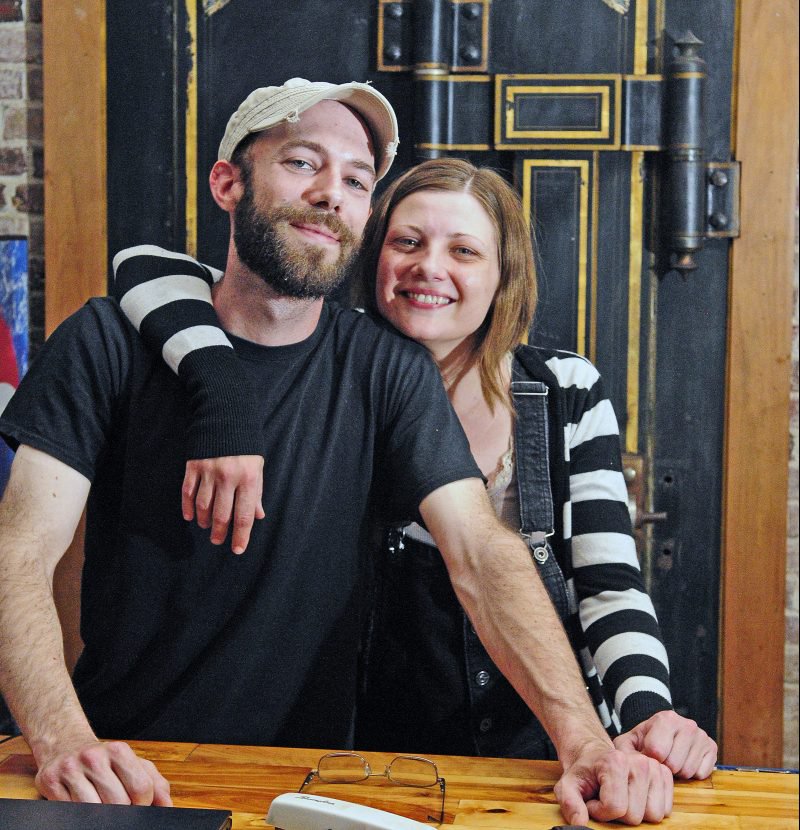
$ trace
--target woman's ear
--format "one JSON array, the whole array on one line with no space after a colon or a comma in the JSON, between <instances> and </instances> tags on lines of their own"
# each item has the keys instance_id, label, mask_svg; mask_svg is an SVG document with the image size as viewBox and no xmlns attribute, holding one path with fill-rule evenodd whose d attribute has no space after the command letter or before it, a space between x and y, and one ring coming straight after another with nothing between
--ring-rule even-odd
<instances>
[{"instance_id":1,"label":"woman's ear","mask_svg":"<svg viewBox=\"0 0 800 830\"><path fill-rule=\"evenodd\" d=\"M238 203L244 191L244 187L239 167L226 160L219 160L212 167L209 178L209 183L212 195L217 205L227 212L232 212Z\"/></svg>"}]
</instances>

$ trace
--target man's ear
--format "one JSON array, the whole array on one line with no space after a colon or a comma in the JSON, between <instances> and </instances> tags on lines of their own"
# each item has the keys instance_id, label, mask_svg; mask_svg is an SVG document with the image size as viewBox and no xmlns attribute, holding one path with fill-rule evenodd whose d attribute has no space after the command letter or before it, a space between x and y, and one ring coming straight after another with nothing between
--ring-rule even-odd
<instances>
[{"instance_id":1,"label":"man's ear","mask_svg":"<svg viewBox=\"0 0 800 830\"><path fill-rule=\"evenodd\" d=\"M226 160L218 160L211 169L209 180L210 190L217 205L227 212L233 211L244 192L244 188L240 170L237 166Z\"/></svg>"}]
</instances>

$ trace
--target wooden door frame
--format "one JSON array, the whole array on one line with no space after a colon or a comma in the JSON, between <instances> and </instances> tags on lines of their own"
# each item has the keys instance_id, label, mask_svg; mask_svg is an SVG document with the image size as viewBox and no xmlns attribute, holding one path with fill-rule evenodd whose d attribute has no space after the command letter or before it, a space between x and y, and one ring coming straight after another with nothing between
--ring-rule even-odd
<instances>
[{"instance_id":1,"label":"wooden door frame","mask_svg":"<svg viewBox=\"0 0 800 830\"><path fill-rule=\"evenodd\" d=\"M742 165L741 198L741 237L733 243L730 271L723 498L720 675L721 749L726 763L781 766L783 754L785 599L792 319L798 125L798 0L742 0L739 7L734 154Z\"/></svg>"},{"instance_id":2,"label":"wooden door frame","mask_svg":"<svg viewBox=\"0 0 800 830\"><path fill-rule=\"evenodd\" d=\"M735 155L742 163L741 203L742 237L733 244L730 278L722 539L720 678L720 740L723 758L728 762L779 765L783 755L783 676L787 486L795 188L797 157L797 0L740 0L738 12L738 72L735 83ZM105 77L105 4L100 0L44 1L44 102L46 329L48 333L90 296L107 292Z\"/></svg>"}]
</instances>

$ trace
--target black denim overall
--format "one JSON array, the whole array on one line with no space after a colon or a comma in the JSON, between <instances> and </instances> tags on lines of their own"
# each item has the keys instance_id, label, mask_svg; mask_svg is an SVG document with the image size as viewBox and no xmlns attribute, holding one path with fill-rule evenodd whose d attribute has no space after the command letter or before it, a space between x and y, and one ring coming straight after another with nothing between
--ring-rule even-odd
<instances>
[{"instance_id":1,"label":"black denim overall","mask_svg":"<svg viewBox=\"0 0 800 830\"><path fill-rule=\"evenodd\" d=\"M362 748L407 752L538 758L555 758L555 751L544 730L489 657L456 598L438 549L406 537L403 529L390 531L386 540L384 570L377 593L376 610L365 656L365 681L357 719L356 745ZM521 529L542 580L562 621L569 613L567 587L548 538L554 533L554 511L549 472L548 387L540 381L514 381L511 386L517 415L515 430L516 471L520 498Z\"/></svg>"}]
</instances>

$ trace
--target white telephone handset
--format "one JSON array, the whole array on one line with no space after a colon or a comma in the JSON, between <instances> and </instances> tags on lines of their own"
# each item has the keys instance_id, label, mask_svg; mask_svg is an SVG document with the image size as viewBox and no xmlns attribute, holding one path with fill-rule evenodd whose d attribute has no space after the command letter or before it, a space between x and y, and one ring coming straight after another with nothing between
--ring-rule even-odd
<instances>
[{"instance_id":1,"label":"white telephone handset","mask_svg":"<svg viewBox=\"0 0 800 830\"><path fill-rule=\"evenodd\" d=\"M306 793L286 793L275 797L266 816L266 822L281 830L431 830L430 826L392 813L359 804Z\"/></svg>"}]
</instances>

